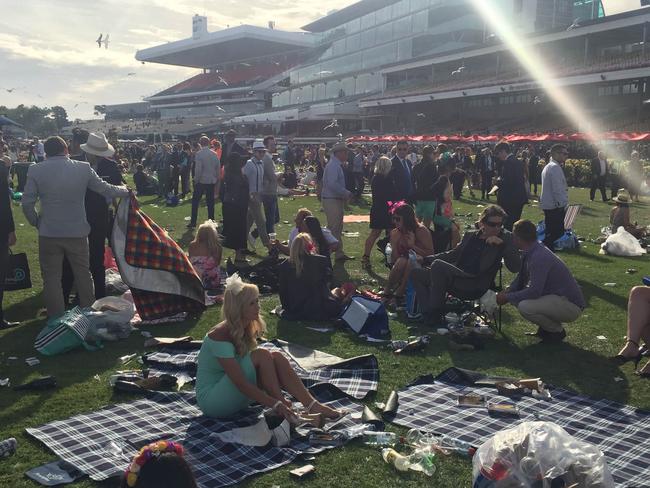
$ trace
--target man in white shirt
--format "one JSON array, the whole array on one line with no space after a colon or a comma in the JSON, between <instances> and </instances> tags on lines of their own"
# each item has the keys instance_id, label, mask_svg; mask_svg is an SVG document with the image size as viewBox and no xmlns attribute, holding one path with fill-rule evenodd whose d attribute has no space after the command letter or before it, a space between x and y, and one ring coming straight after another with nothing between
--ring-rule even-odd
<instances>
[{"instance_id":1,"label":"man in white shirt","mask_svg":"<svg viewBox=\"0 0 650 488\"><path fill-rule=\"evenodd\" d=\"M208 219L215 220L214 208L215 206L215 193L218 186L220 170L220 162L218 157L210 148L210 139L206 136L202 136L199 141L201 148L195 155L194 174L194 189L192 199L191 220L187 227L192 228L196 226L198 214L198 207L203 193L205 193L208 213Z\"/></svg>"},{"instance_id":2,"label":"man in white shirt","mask_svg":"<svg viewBox=\"0 0 650 488\"><path fill-rule=\"evenodd\" d=\"M249 185L249 201L247 223L247 228L249 233L254 222L258 233L264 246L269 248L269 239L266 227L266 221L262 204L262 194L264 186L264 172L265 174L263 159L266 153L266 148L261 140L256 140L253 145L253 155L243 167L243 173L247 177Z\"/></svg>"},{"instance_id":3,"label":"man in white shirt","mask_svg":"<svg viewBox=\"0 0 650 488\"><path fill-rule=\"evenodd\" d=\"M549 162L544 168L541 175L542 187L540 198L540 208L544 211L545 217L545 236L544 243L550 250L554 250L554 242L565 233L564 222L566 210L568 203L568 189L564 173L562 166L565 162L569 154L566 146L562 144L556 144L551 149L551 157Z\"/></svg>"},{"instance_id":4,"label":"man in white shirt","mask_svg":"<svg viewBox=\"0 0 650 488\"><path fill-rule=\"evenodd\" d=\"M44 144L37 138L39 137L34 137L33 142L33 151L34 157L37 162L41 162L45 159L45 155Z\"/></svg>"}]
</instances>

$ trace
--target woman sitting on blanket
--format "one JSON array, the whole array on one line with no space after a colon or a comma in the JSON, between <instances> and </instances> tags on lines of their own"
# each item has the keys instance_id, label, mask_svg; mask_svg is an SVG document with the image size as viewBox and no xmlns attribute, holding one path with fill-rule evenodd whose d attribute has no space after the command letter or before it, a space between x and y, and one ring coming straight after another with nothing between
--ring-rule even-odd
<instances>
[{"instance_id":1,"label":"woman sitting on blanket","mask_svg":"<svg viewBox=\"0 0 650 488\"><path fill-rule=\"evenodd\" d=\"M309 233L314 240L320 241L320 237L316 237L312 227L311 228L307 221L308 217L313 217L312 212L306 208L300 208L297 213L294 219L295 226L290 232L288 239L288 244L283 244L279 242L272 243L277 250L283 254L288 256L290 253L290 246L297 235L302 232ZM338 240L334 237L329 229L321 227L321 232L325 240L329 246L329 251L326 252L322 251L318 252L323 255L329 255L330 252L335 251L338 245Z\"/></svg>"},{"instance_id":2,"label":"woman sitting on blanket","mask_svg":"<svg viewBox=\"0 0 650 488\"><path fill-rule=\"evenodd\" d=\"M610 229L612 233L616 233L619 227L624 227L624 229L638 239L644 236L645 230L643 227L639 227L630 221L630 203L631 199L628 191L624 189L619 189L617 195L611 200L616 203L610 214Z\"/></svg>"},{"instance_id":3,"label":"woman sitting on blanket","mask_svg":"<svg viewBox=\"0 0 650 488\"><path fill-rule=\"evenodd\" d=\"M222 312L223 321L211 329L205 337L197 361L196 396L198 405L204 414L213 417L232 417L254 402L272 409L292 423L299 423L299 417L292 407L292 403L283 395L283 390L295 397L305 408L308 414L320 414L324 420L341 418L342 413L317 401L305 387L284 354L257 348L257 340L266 330L265 321L260 317L259 292L257 286L244 283L236 273L227 279Z\"/></svg>"},{"instance_id":4,"label":"woman sitting on blanket","mask_svg":"<svg viewBox=\"0 0 650 488\"><path fill-rule=\"evenodd\" d=\"M389 260L392 265L387 285L382 295L387 299L394 298L395 306L400 307L405 305L404 295L412 266L410 262L410 253L414 253L417 260L421 262L423 258L434 253L432 237L430 230L422 224L417 221L413 207L402 202L397 202L391 207L392 220L395 227L390 234L390 242L392 250Z\"/></svg>"},{"instance_id":5,"label":"woman sitting on blanket","mask_svg":"<svg viewBox=\"0 0 650 488\"><path fill-rule=\"evenodd\" d=\"M205 289L212 290L216 289L220 287L220 267L222 256L222 248L219 242L219 238L216 225L213 221L207 221L198 227L195 238L190 244L188 252L190 261L201 279Z\"/></svg>"},{"instance_id":6,"label":"woman sitting on blanket","mask_svg":"<svg viewBox=\"0 0 650 488\"><path fill-rule=\"evenodd\" d=\"M279 295L283 310L282 317L291 320L331 320L337 318L340 314L344 300L350 295L340 287L330 291L330 284L332 271L329 259L317 252L317 248L310 235L306 233L301 233L292 241L289 259L279 264Z\"/></svg>"}]
</instances>

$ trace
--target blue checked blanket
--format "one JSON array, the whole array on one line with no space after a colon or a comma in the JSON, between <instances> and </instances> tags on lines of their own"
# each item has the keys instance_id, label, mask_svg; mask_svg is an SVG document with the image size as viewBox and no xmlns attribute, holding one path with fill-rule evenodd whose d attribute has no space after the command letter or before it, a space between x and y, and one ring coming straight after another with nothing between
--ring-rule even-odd
<instances>
[{"instance_id":1,"label":"blue checked blanket","mask_svg":"<svg viewBox=\"0 0 650 488\"><path fill-rule=\"evenodd\" d=\"M233 485L250 476L272 470L292 462L301 455L315 454L331 447L311 446L304 430L299 431L306 436L294 438L286 447L251 447L223 442L215 434L257 423L262 408L250 407L235 420L220 420L203 416L196 404L193 391L176 393L156 393L133 402L114 405L89 413L50 423L37 428L26 429L29 434L42 442L63 460L68 462L95 481L101 481L121 475L142 446L160 439L170 440L182 443L186 451L186 457L201 488L210 488ZM351 413L335 424L327 424L326 428L331 432L341 432L350 436L359 435L363 406L354 402L333 388L326 395L314 393L322 401L335 408L349 409Z\"/></svg>"},{"instance_id":2,"label":"blue checked blanket","mask_svg":"<svg viewBox=\"0 0 650 488\"><path fill-rule=\"evenodd\" d=\"M511 427L523 421L547 421L556 423L576 438L598 446L604 454L615 481L621 487L642 487L650 485L650 412L607 400L596 400L562 388L550 387L552 400L547 401L525 396L514 400L520 410L520 418L490 416L485 408L465 408L457 406L458 394L476 393L485 396L488 401L493 400L514 401L499 395L494 387L477 386L471 383L480 376L451 367L435 378L428 376L422 377L398 392L399 404L397 412L385 414L384 419L404 427L450 435L478 447L500 430Z\"/></svg>"},{"instance_id":3,"label":"blue checked blanket","mask_svg":"<svg viewBox=\"0 0 650 488\"><path fill-rule=\"evenodd\" d=\"M283 353L308 388L318 384L327 383L336 387L348 396L357 399L364 399L369 393L377 391L379 380L379 371L378 362L375 356L369 355L343 360L338 363L312 370L308 370L300 366L279 342L266 342L259 345L263 348ZM174 375L187 374L191 377L195 377L198 351L181 351L163 348L159 351L145 354L143 360L151 376L156 376L164 373Z\"/></svg>"}]
</instances>

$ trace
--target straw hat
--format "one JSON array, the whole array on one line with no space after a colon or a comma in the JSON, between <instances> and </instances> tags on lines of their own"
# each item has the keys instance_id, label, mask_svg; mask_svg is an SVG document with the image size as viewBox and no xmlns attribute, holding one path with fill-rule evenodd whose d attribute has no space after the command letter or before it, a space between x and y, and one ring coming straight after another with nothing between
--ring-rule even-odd
<instances>
[{"instance_id":1,"label":"straw hat","mask_svg":"<svg viewBox=\"0 0 650 488\"><path fill-rule=\"evenodd\" d=\"M616 197L612 198L613 201L617 203L626 204L630 203L630 197L629 192L625 189L619 189Z\"/></svg>"},{"instance_id":2,"label":"straw hat","mask_svg":"<svg viewBox=\"0 0 650 488\"><path fill-rule=\"evenodd\" d=\"M86 153L102 157L109 157L114 156L115 150L111 144L109 144L104 133L99 132L97 133L90 133L88 137L87 143L80 145L81 150Z\"/></svg>"}]
</instances>

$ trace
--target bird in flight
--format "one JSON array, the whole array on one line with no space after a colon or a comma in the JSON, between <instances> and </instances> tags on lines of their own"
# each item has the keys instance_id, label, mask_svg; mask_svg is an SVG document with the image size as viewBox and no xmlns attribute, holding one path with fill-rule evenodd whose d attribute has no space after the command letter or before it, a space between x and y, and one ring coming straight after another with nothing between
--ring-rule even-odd
<instances>
[{"instance_id":1,"label":"bird in flight","mask_svg":"<svg viewBox=\"0 0 650 488\"><path fill-rule=\"evenodd\" d=\"M451 73L453 75L451 76L462 74L462 73L465 69L465 66L463 65L458 68Z\"/></svg>"},{"instance_id":2,"label":"bird in flight","mask_svg":"<svg viewBox=\"0 0 650 488\"><path fill-rule=\"evenodd\" d=\"M225 79L223 77L219 76L218 77L218 81L226 86L230 86L229 85Z\"/></svg>"},{"instance_id":3,"label":"bird in flight","mask_svg":"<svg viewBox=\"0 0 650 488\"><path fill-rule=\"evenodd\" d=\"M331 123L323 128L323 130L332 129L330 128L335 128L339 127L337 119L332 119Z\"/></svg>"},{"instance_id":4,"label":"bird in flight","mask_svg":"<svg viewBox=\"0 0 650 488\"><path fill-rule=\"evenodd\" d=\"M99 48L101 48L103 42L105 49L108 49L109 41L109 34L107 34L104 38L102 33L100 33L100 34L96 41L95 41L98 45Z\"/></svg>"},{"instance_id":5,"label":"bird in flight","mask_svg":"<svg viewBox=\"0 0 650 488\"><path fill-rule=\"evenodd\" d=\"M426 115L423 113L417 113L416 116L422 118L426 118Z\"/></svg>"},{"instance_id":6,"label":"bird in flight","mask_svg":"<svg viewBox=\"0 0 650 488\"><path fill-rule=\"evenodd\" d=\"M225 112L225 108L224 110L221 106L216 105L218 106L215 107L218 111Z\"/></svg>"},{"instance_id":7,"label":"bird in flight","mask_svg":"<svg viewBox=\"0 0 650 488\"><path fill-rule=\"evenodd\" d=\"M137 74L134 72L131 72L127 73L127 76L134 76Z\"/></svg>"}]
</instances>

